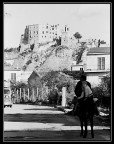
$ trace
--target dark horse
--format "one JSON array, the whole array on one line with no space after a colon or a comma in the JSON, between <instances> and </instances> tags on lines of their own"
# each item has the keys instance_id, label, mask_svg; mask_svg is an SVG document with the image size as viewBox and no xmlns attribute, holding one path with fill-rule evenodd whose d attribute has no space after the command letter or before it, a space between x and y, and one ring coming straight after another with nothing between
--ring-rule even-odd
<instances>
[{"instance_id":1,"label":"dark horse","mask_svg":"<svg viewBox=\"0 0 114 144\"><path fill-rule=\"evenodd\" d=\"M87 124L88 120L90 120L91 126L91 135L93 139L94 135L93 128L93 124L94 108L93 97L90 97L92 98L88 98L87 100L82 99L78 100L78 105L75 107L77 107L76 110L76 114L74 115L78 115L78 116L80 120L81 126L81 134L79 134L85 138L87 135ZM85 75L81 75L80 80L77 84L75 88L75 93L77 97L80 97L82 92L82 81L86 81L86 77ZM91 84L88 82L87 81L87 85L91 88ZM85 132L83 132L83 123L85 127Z\"/></svg>"},{"instance_id":2,"label":"dark horse","mask_svg":"<svg viewBox=\"0 0 114 144\"><path fill-rule=\"evenodd\" d=\"M86 99L88 100L79 100L77 108L78 110L78 114L77 114L80 120L81 126L81 131L80 136L83 136L85 139L87 135L87 131L88 119L90 121L91 127L91 134L92 138L94 138L93 123L94 110L94 106L93 99L91 98ZM83 126L85 126L85 131L83 131Z\"/></svg>"}]
</instances>

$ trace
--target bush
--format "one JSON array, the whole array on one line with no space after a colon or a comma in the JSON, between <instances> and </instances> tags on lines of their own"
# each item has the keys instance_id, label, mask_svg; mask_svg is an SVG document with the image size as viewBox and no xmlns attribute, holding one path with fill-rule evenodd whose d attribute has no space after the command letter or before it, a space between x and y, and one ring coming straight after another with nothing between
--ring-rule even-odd
<instances>
[{"instance_id":1,"label":"bush","mask_svg":"<svg viewBox=\"0 0 114 144\"><path fill-rule=\"evenodd\" d=\"M29 59L26 63L26 65L28 65L33 62L30 60Z\"/></svg>"},{"instance_id":2,"label":"bush","mask_svg":"<svg viewBox=\"0 0 114 144\"><path fill-rule=\"evenodd\" d=\"M43 84L44 82L48 88L49 89L51 90L47 97L48 97L49 103L52 104L57 104L58 99L59 95L59 92L62 92L62 87L64 87L65 85L68 94L67 99L67 104L71 102L74 96L74 87L76 84L76 83L73 78L68 76L68 75L61 73L60 73L56 71L50 71L52 72L48 72L41 80ZM56 92L55 88L56 86L57 90Z\"/></svg>"},{"instance_id":3,"label":"bush","mask_svg":"<svg viewBox=\"0 0 114 144\"><path fill-rule=\"evenodd\" d=\"M100 106L110 108L111 100L111 96L110 81L110 76L108 75L109 76L104 76L102 79L102 80L101 84L97 87L95 87L92 89L94 97L98 98L98 102Z\"/></svg>"},{"instance_id":4,"label":"bush","mask_svg":"<svg viewBox=\"0 0 114 144\"><path fill-rule=\"evenodd\" d=\"M49 92L51 93L48 95L49 104L57 104L58 96L57 90L53 90Z\"/></svg>"}]
</instances>

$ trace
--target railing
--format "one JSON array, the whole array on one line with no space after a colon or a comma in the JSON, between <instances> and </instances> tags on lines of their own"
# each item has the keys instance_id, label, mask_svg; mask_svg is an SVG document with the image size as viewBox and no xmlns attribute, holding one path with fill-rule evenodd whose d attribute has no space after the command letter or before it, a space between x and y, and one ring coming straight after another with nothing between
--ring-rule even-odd
<instances>
[{"instance_id":1,"label":"railing","mask_svg":"<svg viewBox=\"0 0 114 144\"><path fill-rule=\"evenodd\" d=\"M31 88L25 89L26 88L21 88L17 90L16 90L14 95L12 97L13 104L14 103L28 102L32 101L30 102L35 102L37 100L41 101L39 100L41 100L41 96L39 95L38 88L34 88L30 89Z\"/></svg>"}]
</instances>

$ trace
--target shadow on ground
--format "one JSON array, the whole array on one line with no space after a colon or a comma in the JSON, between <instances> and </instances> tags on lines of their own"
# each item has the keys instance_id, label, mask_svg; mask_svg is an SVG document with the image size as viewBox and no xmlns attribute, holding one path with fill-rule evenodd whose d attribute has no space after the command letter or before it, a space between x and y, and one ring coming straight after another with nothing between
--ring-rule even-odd
<instances>
[{"instance_id":1,"label":"shadow on ground","mask_svg":"<svg viewBox=\"0 0 114 144\"><path fill-rule=\"evenodd\" d=\"M25 110L46 110L53 111L57 111L57 109L45 108L34 108L30 109L22 109Z\"/></svg>"},{"instance_id":2,"label":"shadow on ground","mask_svg":"<svg viewBox=\"0 0 114 144\"><path fill-rule=\"evenodd\" d=\"M21 114L22 113L17 113L15 114L4 114L4 122L29 122L45 123L64 123L64 126L75 126L79 125L78 126L80 125L79 119L77 116L73 117L75 116L71 116L63 114L44 114L42 113L38 114L40 113L36 114L27 113ZM103 122L101 120L100 121L98 117L94 117L94 126L110 126L109 124L107 125ZM71 117L75 118L76 122L70 122L66 119L71 119L69 118L73 119ZM88 120L88 125L90 125L89 121Z\"/></svg>"},{"instance_id":3,"label":"shadow on ground","mask_svg":"<svg viewBox=\"0 0 114 144\"><path fill-rule=\"evenodd\" d=\"M70 123L67 119L69 117L70 119L70 116L63 115L65 116L62 115L64 114L40 114L42 113L38 114L27 114L29 113L25 114L25 113L23 114L18 113L14 114L4 114L4 121L7 122L7 121L12 122L30 122L45 123L64 123L65 126L72 126L79 125L79 121L78 124L73 122L74 123Z\"/></svg>"},{"instance_id":4,"label":"shadow on ground","mask_svg":"<svg viewBox=\"0 0 114 144\"><path fill-rule=\"evenodd\" d=\"M85 141L83 142L90 141L110 141L110 137L107 136L107 133L110 133L106 131L105 132L103 135L101 130L97 130L94 132L95 136L96 137L92 138L91 137L90 131L88 131L88 135L87 138L84 138L80 137L80 131L78 130L70 130L58 131L42 130L38 130L36 131L21 131L5 132L4 135L4 141L53 141L51 140L56 141L60 141L58 140L65 141Z\"/></svg>"}]
</instances>

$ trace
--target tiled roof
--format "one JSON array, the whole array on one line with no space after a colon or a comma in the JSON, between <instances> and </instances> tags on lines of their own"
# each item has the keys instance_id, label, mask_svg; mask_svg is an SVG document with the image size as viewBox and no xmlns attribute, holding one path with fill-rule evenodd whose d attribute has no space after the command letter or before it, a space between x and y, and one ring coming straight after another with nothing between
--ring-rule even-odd
<instances>
[{"instance_id":1,"label":"tiled roof","mask_svg":"<svg viewBox=\"0 0 114 144\"><path fill-rule=\"evenodd\" d=\"M110 54L110 47L93 47L95 48L90 48L88 51L87 55L94 54L100 54L98 53L106 54Z\"/></svg>"}]
</instances>

